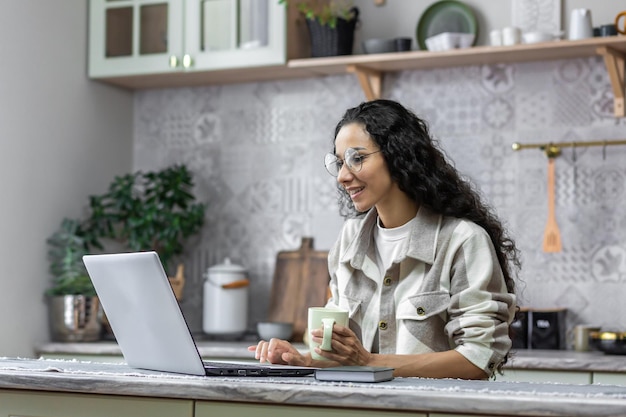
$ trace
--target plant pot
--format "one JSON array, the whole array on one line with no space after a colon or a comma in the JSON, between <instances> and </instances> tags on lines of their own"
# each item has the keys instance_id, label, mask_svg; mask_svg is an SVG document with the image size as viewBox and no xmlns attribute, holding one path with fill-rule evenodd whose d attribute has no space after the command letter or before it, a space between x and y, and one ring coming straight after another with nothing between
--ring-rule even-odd
<instances>
[{"instance_id":1,"label":"plant pot","mask_svg":"<svg viewBox=\"0 0 626 417\"><path fill-rule=\"evenodd\" d=\"M65 295L63 296L53 296L48 299L50 333L52 341L65 342L90 342L99 340L101 336L102 321L101 323L102 312L98 298L94 296L74 295Z\"/></svg>"},{"instance_id":2,"label":"plant pot","mask_svg":"<svg viewBox=\"0 0 626 417\"><path fill-rule=\"evenodd\" d=\"M359 13L358 8L353 8L354 18L347 20L338 17L336 26L332 28L328 25L323 25L318 21L314 19L305 19L309 30L311 45L311 57L320 57L344 55L351 55L353 49L354 35Z\"/></svg>"}]
</instances>

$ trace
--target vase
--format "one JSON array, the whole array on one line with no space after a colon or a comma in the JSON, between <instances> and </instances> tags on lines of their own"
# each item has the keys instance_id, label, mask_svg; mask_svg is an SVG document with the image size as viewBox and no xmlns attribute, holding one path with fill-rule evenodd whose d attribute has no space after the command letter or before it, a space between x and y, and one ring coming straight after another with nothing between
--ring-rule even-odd
<instances>
[{"instance_id":1,"label":"vase","mask_svg":"<svg viewBox=\"0 0 626 417\"><path fill-rule=\"evenodd\" d=\"M351 55L353 50L354 34L358 18L359 11L356 7L352 9L354 18L347 20L341 18L337 18L337 25L333 28L326 24L321 24L317 19L306 19L307 25L309 30L311 45L311 57L320 57L344 55Z\"/></svg>"},{"instance_id":2,"label":"vase","mask_svg":"<svg viewBox=\"0 0 626 417\"><path fill-rule=\"evenodd\" d=\"M52 340L59 342L90 342L99 340L101 338L102 318L102 312L98 298L94 296L74 295L65 295L61 296L53 296L48 298L50 334Z\"/></svg>"}]
</instances>

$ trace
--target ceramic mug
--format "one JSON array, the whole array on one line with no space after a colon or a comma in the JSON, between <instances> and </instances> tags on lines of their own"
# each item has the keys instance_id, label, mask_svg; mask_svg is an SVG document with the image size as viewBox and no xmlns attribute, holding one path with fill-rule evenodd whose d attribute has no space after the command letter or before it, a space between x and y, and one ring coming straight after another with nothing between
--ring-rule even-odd
<instances>
[{"instance_id":1,"label":"ceramic mug","mask_svg":"<svg viewBox=\"0 0 626 417\"><path fill-rule=\"evenodd\" d=\"M626 11L621 11L623 12L618 13L615 19L615 25L616 29L619 34L626 35L626 19L624 24L621 28L620 25L620 21L622 17L626 18L626 12Z\"/></svg>"},{"instance_id":2,"label":"ceramic mug","mask_svg":"<svg viewBox=\"0 0 626 417\"><path fill-rule=\"evenodd\" d=\"M502 31L502 45L508 46L512 45L519 44L521 40L521 30L516 27L505 27Z\"/></svg>"},{"instance_id":3,"label":"ceramic mug","mask_svg":"<svg viewBox=\"0 0 626 417\"><path fill-rule=\"evenodd\" d=\"M501 46L502 44L502 30L498 29L495 29L490 31L489 35L490 43L491 46Z\"/></svg>"},{"instance_id":4,"label":"ceramic mug","mask_svg":"<svg viewBox=\"0 0 626 417\"><path fill-rule=\"evenodd\" d=\"M326 307L310 307L308 310L308 330L323 328L324 332L323 340L321 344L314 342L310 336L308 340L309 349L313 359L318 360L328 360L315 352L315 348L319 346L322 350L331 351L332 330L335 323L344 326L348 326L349 319L347 311L339 309Z\"/></svg>"}]
</instances>

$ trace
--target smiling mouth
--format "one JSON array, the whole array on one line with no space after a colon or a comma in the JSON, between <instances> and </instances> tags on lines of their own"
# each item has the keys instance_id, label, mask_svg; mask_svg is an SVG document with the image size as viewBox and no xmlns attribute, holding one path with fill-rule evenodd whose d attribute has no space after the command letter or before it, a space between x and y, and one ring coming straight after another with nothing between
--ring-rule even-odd
<instances>
[{"instance_id":1,"label":"smiling mouth","mask_svg":"<svg viewBox=\"0 0 626 417\"><path fill-rule=\"evenodd\" d=\"M353 198L357 195L364 190L364 187L360 187L358 188L347 190L347 191L351 198Z\"/></svg>"}]
</instances>

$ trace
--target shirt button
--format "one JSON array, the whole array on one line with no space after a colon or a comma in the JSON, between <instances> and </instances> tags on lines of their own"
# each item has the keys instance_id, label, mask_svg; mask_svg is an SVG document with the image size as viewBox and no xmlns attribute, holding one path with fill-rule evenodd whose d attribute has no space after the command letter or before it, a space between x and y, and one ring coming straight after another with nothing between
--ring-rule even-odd
<instances>
[{"instance_id":1,"label":"shirt button","mask_svg":"<svg viewBox=\"0 0 626 417\"><path fill-rule=\"evenodd\" d=\"M416 310L417 314L421 316L425 315L426 313L425 309L422 307L418 307Z\"/></svg>"},{"instance_id":2,"label":"shirt button","mask_svg":"<svg viewBox=\"0 0 626 417\"><path fill-rule=\"evenodd\" d=\"M387 276L384 279L383 284L386 286L390 286L392 283L392 278Z\"/></svg>"},{"instance_id":3,"label":"shirt button","mask_svg":"<svg viewBox=\"0 0 626 417\"><path fill-rule=\"evenodd\" d=\"M383 320L384 321L380 321L378 326L380 330L386 330L387 328L387 322Z\"/></svg>"}]
</instances>

